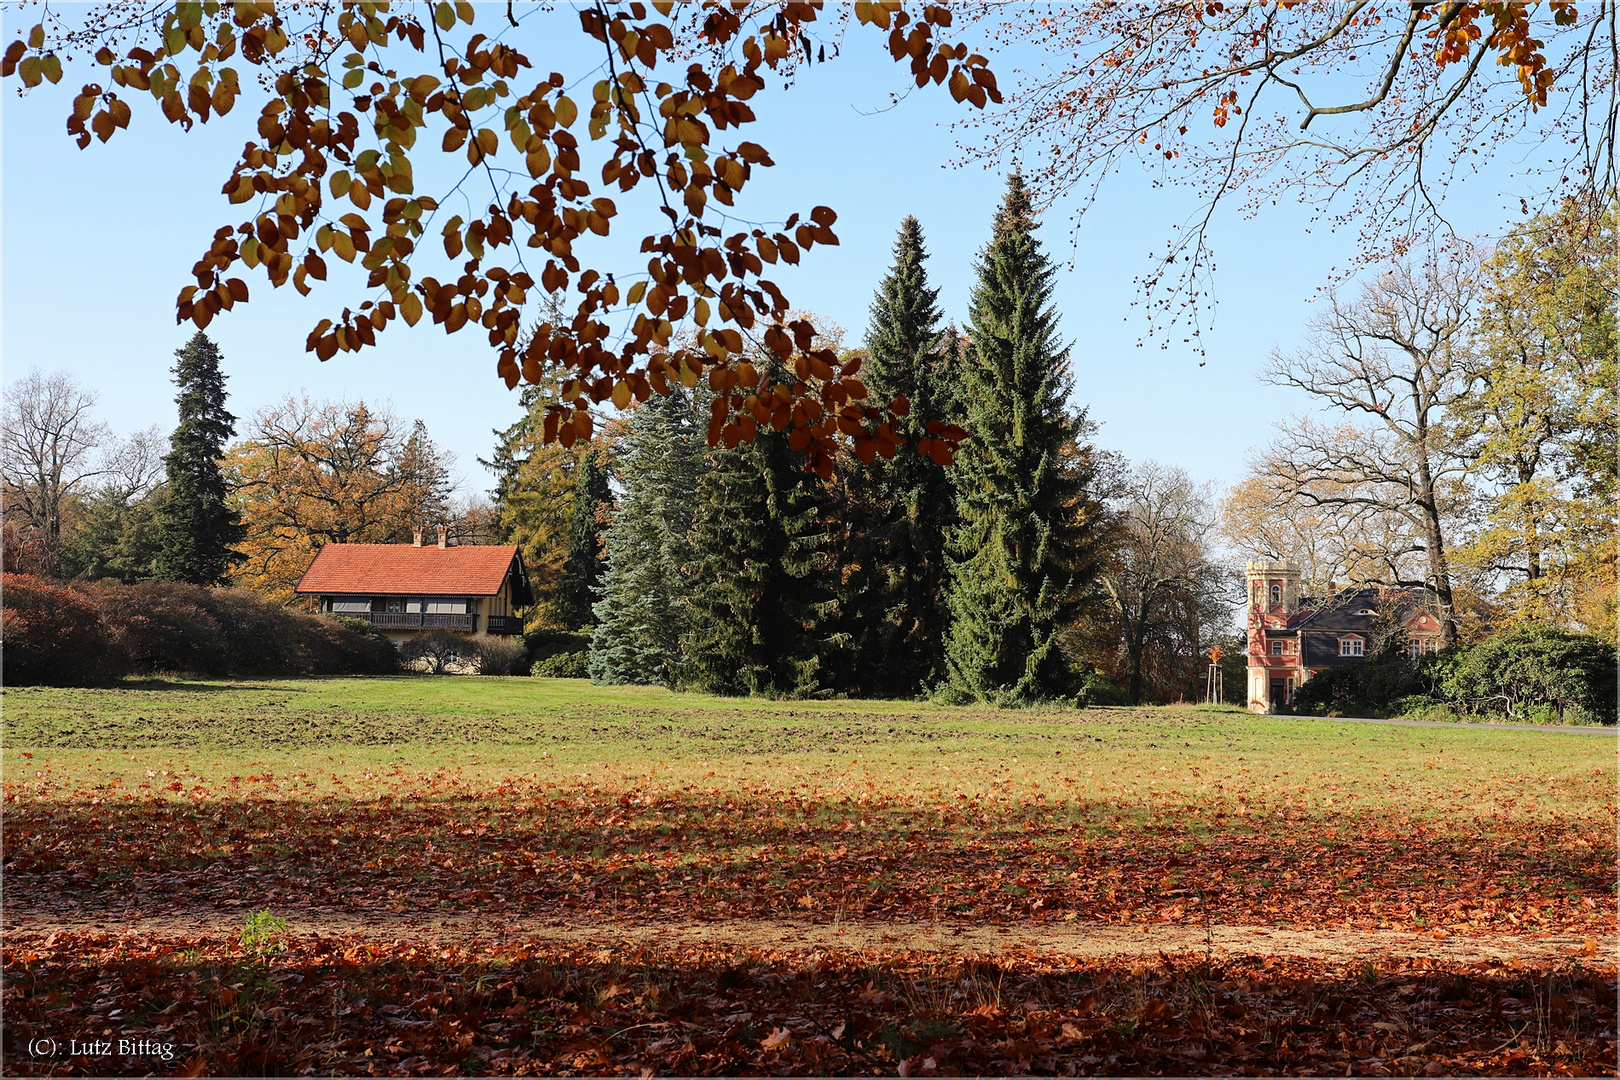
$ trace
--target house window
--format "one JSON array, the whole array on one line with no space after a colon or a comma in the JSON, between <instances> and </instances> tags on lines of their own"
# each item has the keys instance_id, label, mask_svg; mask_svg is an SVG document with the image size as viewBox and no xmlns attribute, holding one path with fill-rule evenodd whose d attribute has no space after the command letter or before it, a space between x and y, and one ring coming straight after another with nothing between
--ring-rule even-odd
<instances>
[{"instance_id":1,"label":"house window","mask_svg":"<svg viewBox=\"0 0 1620 1080\"><path fill-rule=\"evenodd\" d=\"M389 613L402 613L403 609L403 600L400 598L391 598L387 600L386 609Z\"/></svg>"},{"instance_id":2,"label":"house window","mask_svg":"<svg viewBox=\"0 0 1620 1080\"><path fill-rule=\"evenodd\" d=\"M1291 677L1287 679L1286 690L1286 695L1285 702L1291 704L1292 697L1295 689L1295 679Z\"/></svg>"},{"instance_id":3,"label":"house window","mask_svg":"<svg viewBox=\"0 0 1620 1080\"><path fill-rule=\"evenodd\" d=\"M1423 652L1423 642L1419 639L1411 639L1408 643L1408 655L1413 658L1420 656Z\"/></svg>"},{"instance_id":4,"label":"house window","mask_svg":"<svg viewBox=\"0 0 1620 1080\"><path fill-rule=\"evenodd\" d=\"M1251 585L1251 602L1257 606L1260 604L1260 586L1258 582L1253 582Z\"/></svg>"},{"instance_id":5,"label":"house window","mask_svg":"<svg viewBox=\"0 0 1620 1080\"><path fill-rule=\"evenodd\" d=\"M1364 655L1364 640L1359 638L1341 638L1340 643L1340 655L1348 657L1359 657Z\"/></svg>"},{"instance_id":6,"label":"house window","mask_svg":"<svg viewBox=\"0 0 1620 1080\"><path fill-rule=\"evenodd\" d=\"M335 613L347 615L356 615L369 614L373 608L370 598L350 597L338 597L333 599L331 610Z\"/></svg>"},{"instance_id":7,"label":"house window","mask_svg":"<svg viewBox=\"0 0 1620 1080\"><path fill-rule=\"evenodd\" d=\"M1272 585L1270 589L1270 600L1273 605L1281 604L1281 589L1279 585Z\"/></svg>"},{"instance_id":8,"label":"house window","mask_svg":"<svg viewBox=\"0 0 1620 1080\"><path fill-rule=\"evenodd\" d=\"M1271 645L1271 655L1276 656L1282 656L1284 653L1284 643L1281 641L1274 641L1270 643Z\"/></svg>"}]
</instances>

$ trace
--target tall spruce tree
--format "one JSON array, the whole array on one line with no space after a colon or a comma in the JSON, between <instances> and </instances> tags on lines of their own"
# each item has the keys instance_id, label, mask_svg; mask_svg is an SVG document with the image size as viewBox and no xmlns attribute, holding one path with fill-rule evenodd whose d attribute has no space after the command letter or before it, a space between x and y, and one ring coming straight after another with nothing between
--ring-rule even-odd
<instances>
[{"instance_id":1,"label":"tall spruce tree","mask_svg":"<svg viewBox=\"0 0 1620 1080\"><path fill-rule=\"evenodd\" d=\"M603 450L592 448L585 453L576 472L567 560L558 587L556 605L565 624L572 631L594 622L593 607L603 570L602 531L599 507L613 504L608 472L603 460Z\"/></svg>"},{"instance_id":2,"label":"tall spruce tree","mask_svg":"<svg viewBox=\"0 0 1620 1080\"><path fill-rule=\"evenodd\" d=\"M954 327L948 341L940 330L939 290L928 286L924 237L916 217L907 216L901 224L890 271L880 283L872 304L866 341L869 357L862 373L877 402L906 396L911 411L895 425L906 441L893 459L880 458L854 471L849 481L851 510L846 546L842 614L852 644L854 690L878 696L911 696L940 680L944 670L946 539L955 519L954 491L945 467L915 450L917 440L928 435L931 421L958 425Z\"/></svg>"},{"instance_id":3,"label":"tall spruce tree","mask_svg":"<svg viewBox=\"0 0 1620 1080\"><path fill-rule=\"evenodd\" d=\"M1022 704L1076 693L1071 667L1059 649L1059 635L1077 616L1082 590L1094 576L1100 517L1087 492L1090 456L1077 442L1087 429L1084 413L1069 409L1068 349L1058 340L1056 311L1050 305L1055 271L1037 242L1029 191L1016 173L994 218L993 235L977 263L963 376L968 437L953 467L959 521L952 534L948 600L952 618L946 649L952 696Z\"/></svg>"},{"instance_id":4,"label":"tall spruce tree","mask_svg":"<svg viewBox=\"0 0 1620 1080\"><path fill-rule=\"evenodd\" d=\"M667 395L656 394L635 408L619 461L623 497L606 537L607 565L600 582L601 599L594 605L595 624L589 658L590 679L599 683L675 683L680 663L680 637L687 624L687 588L683 569L691 559L690 533L700 479L704 470L704 425L707 411L700 394L677 388Z\"/></svg>"},{"instance_id":5,"label":"tall spruce tree","mask_svg":"<svg viewBox=\"0 0 1620 1080\"><path fill-rule=\"evenodd\" d=\"M221 582L232 565L244 560L232 547L246 535L237 513L227 504L224 478L219 463L229 439L235 434L235 416L226 409L225 377L220 368L220 351L201 330L178 352L173 372L179 391L176 398L180 420L170 439L170 453L165 457L166 490L158 509L160 547L155 566L157 578L208 586Z\"/></svg>"},{"instance_id":6,"label":"tall spruce tree","mask_svg":"<svg viewBox=\"0 0 1620 1080\"><path fill-rule=\"evenodd\" d=\"M832 600L825 486L804 468L803 457L789 448L786 432L760 431L753 442L711 454L712 467L702 481L693 533L694 560L690 568L690 618L683 644L682 686L711 693L806 697L821 689L822 659L828 648L823 629Z\"/></svg>"}]
</instances>

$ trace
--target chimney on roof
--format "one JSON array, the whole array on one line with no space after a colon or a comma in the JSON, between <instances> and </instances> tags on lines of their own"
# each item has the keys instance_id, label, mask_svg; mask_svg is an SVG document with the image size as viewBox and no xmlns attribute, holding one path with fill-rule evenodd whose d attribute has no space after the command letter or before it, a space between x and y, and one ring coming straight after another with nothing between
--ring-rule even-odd
<instances>
[{"instance_id":1,"label":"chimney on roof","mask_svg":"<svg viewBox=\"0 0 1620 1080\"><path fill-rule=\"evenodd\" d=\"M448 526L444 524L436 525L438 545L439 548L443 549L447 547L448 531Z\"/></svg>"},{"instance_id":2,"label":"chimney on roof","mask_svg":"<svg viewBox=\"0 0 1620 1080\"><path fill-rule=\"evenodd\" d=\"M423 530L420 526L413 528L413 546L419 548L423 546Z\"/></svg>"}]
</instances>

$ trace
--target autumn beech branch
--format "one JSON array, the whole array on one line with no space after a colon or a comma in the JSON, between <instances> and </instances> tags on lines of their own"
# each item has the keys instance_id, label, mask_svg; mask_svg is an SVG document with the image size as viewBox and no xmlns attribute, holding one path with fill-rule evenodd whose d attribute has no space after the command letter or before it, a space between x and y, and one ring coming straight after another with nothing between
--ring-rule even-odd
<instances>
[{"instance_id":1,"label":"autumn beech branch","mask_svg":"<svg viewBox=\"0 0 1620 1080\"><path fill-rule=\"evenodd\" d=\"M751 99L800 65L825 61L807 37L820 5L790 0L744 8L714 0L677 9L672 0L597 5L579 10L580 29L606 50L606 73L582 104L569 96L576 83L558 71L528 83L529 61L507 30L521 27L510 3L497 39L472 31L478 13L464 0L397 9L381 3L306 6L259 2L149 7L137 26L119 3L97 8L66 29L53 14L6 48L0 72L29 88L61 80L67 50L88 46L112 87L150 94L165 118L185 129L229 114L245 89L234 63L256 68L265 93L255 132L221 191L232 205L251 204L252 217L218 231L177 300L176 317L201 327L250 297L240 267L308 295L327 276L327 255L367 271L367 299L315 324L306 346L322 360L370 346L397 319L414 326L426 315L451 334L474 324L487 332L501 379L556 387L544 419L544 439L569 445L594 431L593 405L621 407L706 378L718 403L708 435L711 444L737 445L763 426L785 431L809 468L826 477L839 455L892 456L902 445L893 422L907 403L869 401L858 366L813 345L814 331L765 272L766 264L795 264L816 245L837 245L834 210L818 205L776 227L736 228L729 209L757 168L774 164L765 148L744 138L725 151L714 142L756 120ZM942 36L953 20L947 6L863 2L853 8L857 22L887 33L891 59L908 64L917 86L938 85L977 109L1002 99L986 57ZM620 208L587 177L586 143L606 140L600 183L625 195L650 178L669 228L641 239L647 277L623 289L614 268L593 266L583 257L588 237L609 235ZM481 168L491 185L489 204L441 222L439 200L417 193L418 136L443 125L440 153L466 155L469 171ZM115 89L88 82L74 100L69 130L82 148L130 126L134 111ZM532 319L531 294L538 288L546 297L578 296L570 317ZM450 269L421 273L428 223L434 224ZM773 356L770 376L746 357L756 346ZM420 53L427 71L385 66ZM502 168L501 154L520 156L523 172ZM917 452L952 454L950 439ZM628 329L609 327L623 312Z\"/></svg>"}]
</instances>

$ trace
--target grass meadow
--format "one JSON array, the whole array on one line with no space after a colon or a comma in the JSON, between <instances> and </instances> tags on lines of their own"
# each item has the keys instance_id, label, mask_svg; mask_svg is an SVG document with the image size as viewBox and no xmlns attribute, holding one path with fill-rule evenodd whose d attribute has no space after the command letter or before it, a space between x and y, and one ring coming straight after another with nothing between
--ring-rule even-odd
<instances>
[{"instance_id":1,"label":"grass meadow","mask_svg":"<svg viewBox=\"0 0 1620 1080\"><path fill-rule=\"evenodd\" d=\"M146 1023L202 985L184 1061L208 1071L738 1072L1209 1071L1240 1060L1251 1071L1424 1071L1575 1071L1612 1052L1617 754L1614 733L1355 724L1194 707L1014 711L898 702L721 699L568 680L404 677L381 679L132 682L112 689L8 688L3 695L8 1007L13 1032L113 1020L109 1003L133 993ZM926 955L906 948L904 926L1127 927L1182 942L1213 925L1460 941L1572 941L1568 961L1479 968L1397 956L1375 962L1240 956L1149 968L1133 961ZM614 927L714 922L885 927L898 944L878 953L749 949L745 941L682 951L626 941ZM496 1007L480 995L521 969L498 998L523 1024L443 1029L433 1018ZM364 1005L350 1032L304 992L313 969ZM263 910L291 922L274 957L228 929ZM502 932L439 949L432 920L469 920ZM1234 1020L1248 991L1271 995L1270 1030ZM584 951L531 933L563 924L609 944ZM263 984L245 1018L236 1003L246 962ZM279 1036L310 1024L307 1053ZM103 990L81 1002L66 989L89 979ZM1345 1003L1331 1023L1316 1014L1334 993ZM1046 986L1020 1006L1012 985Z\"/></svg>"}]
</instances>

